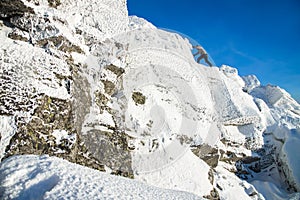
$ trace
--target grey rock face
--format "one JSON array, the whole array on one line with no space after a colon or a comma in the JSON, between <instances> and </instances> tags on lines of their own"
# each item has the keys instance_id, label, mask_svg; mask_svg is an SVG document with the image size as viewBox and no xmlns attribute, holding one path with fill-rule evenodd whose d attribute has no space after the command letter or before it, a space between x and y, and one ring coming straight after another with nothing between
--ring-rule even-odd
<instances>
[{"instance_id":1,"label":"grey rock face","mask_svg":"<svg viewBox=\"0 0 300 200\"><path fill-rule=\"evenodd\" d=\"M82 49L61 33L61 26L68 26L67 22L48 15L35 14L32 8L25 6L22 1L0 1L0 17L4 18L5 24L11 25L8 37L16 42L6 43L0 51L0 84L1 88L0 105L0 115L7 116L15 116L15 133L5 151L4 159L17 154L46 154L61 157L76 163L103 171L105 166L111 168L111 173L133 178L130 153L127 149L127 140L128 136L115 125L100 124L111 132L100 131L97 127L97 123L86 124L85 119L93 105L100 113L113 111L107 104L118 87L108 79L98 79L98 84L104 84L104 91L93 92L87 76L98 76L102 71L91 73L87 71L86 66L74 62L71 53L85 54ZM115 74L120 80L124 70L111 64L102 68ZM80 45L102 45L98 40L92 37L86 37L86 43ZM57 8L62 2L57 1L48 1L50 7ZM70 30L70 36L80 33ZM87 133L82 130L87 127L91 127ZM34 4L38 6L39 2L35 0ZM101 62L101 51L98 58Z\"/></svg>"},{"instance_id":2,"label":"grey rock face","mask_svg":"<svg viewBox=\"0 0 300 200\"><path fill-rule=\"evenodd\" d=\"M15 1L7 0L2 0L0 3L0 17L5 18L11 17L14 16L21 16L25 14L23 13L34 13L33 9L24 5L24 3L20 0L13 0Z\"/></svg>"}]
</instances>

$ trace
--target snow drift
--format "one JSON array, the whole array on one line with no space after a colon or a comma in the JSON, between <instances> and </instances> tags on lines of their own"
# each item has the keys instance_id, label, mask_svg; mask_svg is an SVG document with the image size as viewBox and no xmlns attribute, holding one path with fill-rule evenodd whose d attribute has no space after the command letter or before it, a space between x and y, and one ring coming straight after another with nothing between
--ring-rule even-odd
<instances>
[{"instance_id":1,"label":"snow drift","mask_svg":"<svg viewBox=\"0 0 300 200\"><path fill-rule=\"evenodd\" d=\"M1 175L0 198L3 199L64 199L146 199L200 199L196 196L185 192L173 191L150 186L134 180L127 179L122 177L113 176L89 168L74 164L58 158L43 156L37 156L30 155L26 156L17 156L9 158L2 163L0 169Z\"/></svg>"}]
</instances>

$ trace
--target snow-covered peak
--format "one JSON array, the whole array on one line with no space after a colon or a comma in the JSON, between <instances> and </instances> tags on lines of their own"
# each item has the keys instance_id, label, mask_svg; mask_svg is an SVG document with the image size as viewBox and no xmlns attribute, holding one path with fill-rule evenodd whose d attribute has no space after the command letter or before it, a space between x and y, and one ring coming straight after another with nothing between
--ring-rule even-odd
<instances>
[{"instance_id":1,"label":"snow-covered peak","mask_svg":"<svg viewBox=\"0 0 300 200\"><path fill-rule=\"evenodd\" d=\"M277 107L291 106L296 108L299 107L299 104L293 99L289 93L288 93L283 89L278 86L276 86L268 84L269 85L258 87L257 87L252 91L252 95L258 97L262 99L271 106L279 106Z\"/></svg>"},{"instance_id":2,"label":"snow-covered peak","mask_svg":"<svg viewBox=\"0 0 300 200\"><path fill-rule=\"evenodd\" d=\"M146 29L156 29L156 28L153 24L142 18L135 16L129 16L129 24L130 30L139 29L143 28Z\"/></svg>"},{"instance_id":3,"label":"snow-covered peak","mask_svg":"<svg viewBox=\"0 0 300 200\"><path fill-rule=\"evenodd\" d=\"M8 170L7 165L21 163L25 160L21 157L11 157L17 154L47 154L60 157L74 163L103 171L107 173L136 179L147 184L166 189L180 190L211 199L263 199L262 193L268 198L281 198L294 197L299 190L299 156L295 155L299 141L300 107L288 93L276 86L262 86L256 76L240 77L237 69L227 65L208 67L195 61L190 40L179 34L156 28L145 20L137 17L128 17L125 0L55 1L38 0L32 1L18 0L1 6L19 5L13 8L17 14L12 15L1 11L0 16L6 16L0 20L0 83L2 92L0 98L0 130L1 158L5 159L3 166L5 172L3 190L8 191L17 191L16 196L29 195L25 189L23 193L18 189L25 181L11 183L11 173L13 178L32 173L18 168L13 172ZM26 183L34 188L35 184L43 186L48 192L41 194L45 198L49 194L57 195L57 177L50 177L50 184L53 180L53 188L48 188L43 184L44 180L49 184L48 179L28 179ZM32 157L32 164L56 164L61 166L61 162L43 157ZM63 171L59 177L69 176L69 172ZM45 170L41 170L39 177L48 175ZM106 178L112 182L119 181L112 178ZM272 194L270 188L276 190L277 194ZM109 193L113 198L119 190L114 193ZM103 190L96 194L105 195Z\"/></svg>"},{"instance_id":4,"label":"snow-covered peak","mask_svg":"<svg viewBox=\"0 0 300 200\"><path fill-rule=\"evenodd\" d=\"M245 88L244 86L245 91L249 92L253 89L259 86L260 86L260 82L256 76L254 75L247 75L249 76L244 76L242 77L245 83Z\"/></svg>"}]
</instances>

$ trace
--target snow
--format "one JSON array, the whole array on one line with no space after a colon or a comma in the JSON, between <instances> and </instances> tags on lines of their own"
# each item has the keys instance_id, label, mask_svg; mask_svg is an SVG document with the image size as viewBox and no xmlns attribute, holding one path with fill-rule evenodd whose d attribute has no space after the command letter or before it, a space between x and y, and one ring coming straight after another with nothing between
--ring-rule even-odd
<instances>
[{"instance_id":1,"label":"snow","mask_svg":"<svg viewBox=\"0 0 300 200\"><path fill-rule=\"evenodd\" d=\"M126 8L126 1L124 0L117 1L103 0L99 1L95 0L89 0L88 3L84 0L80 0L75 2L70 0L61 0L61 5L56 9L50 8L46 5L48 5L48 1L41 1L39 6L34 5L34 2L28 2L23 0L24 4L34 8L35 12L44 15L45 13L50 14L50 19L52 15L60 19L66 20L68 24L74 31L76 27L77 28L97 38L101 39L113 36L123 32L127 29L128 21L128 12Z\"/></svg>"},{"instance_id":2,"label":"snow","mask_svg":"<svg viewBox=\"0 0 300 200\"><path fill-rule=\"evenodd\" d=\"M283 163L283 164L288 166L286 172L291 181L292 179L294 184L293 186L299 190L300 188L300 154L298 153L300 144L300 129L292 129L288 134L284 144L282 148L280 157Z\"/></svg>"},{"instance_id":3,"label":"snow","mask_svg":"<svg viewBox=\"0 0 300 200\"><path fill-rule=\"evenodd\" d=\"M75 142L76 138L76 135L74 134L69 134L67 131L63 130L54 130L52 134L56 139L55 141L57 145L61 144L62 140L68 140L71 144Z\"/></svg>"},{"instance_id":4,"label":"snow","mask_svg":"<svg viewBox=\"0 0 300 200\"><path fill-rule=\"evenodd\" d=\"M158 187L169 189L179 190L184 191L190 192L200 196L207 195L212 190L212 186L208 179L209 166L203 161L198 159L190 150L184 153L181 157L177 159L173 162L168 165L165 165L160 168L155 169L156 165L152 165L152 171L141 171L138 167L140 166L133 166L137 173L136 175L136 179ZM133 157L133 159L139 159L137 157ZM135 160L132 162L135 163ZM198 169L200 170L193 170Z\"/></svg>"},{"instance_id":5,"label":"snow","mask_svg":"<svg viewBox=\"0 0 300 200\"><path fill-rule=\"evenodd\" d=\"M129 142L131 147L132 167L136 179L147 184L111 176L58 159L45 156L16 156L4 161L1 165L1 190L7 199L18 197L22 199L37 197L48 199L57 198L78 198L82 199L101 198L130 198L143 199L196 198L196 196L182 192L170 191L165 189L179 190L193 193L199 196L208 195L212 189L216 188L222 199L273 199L298 198L297 194L289 194L285 180L300 191L300 161L298 145L300 145L300 106L288 93L279 87L270 85L262 86L254 75L240 77L236 68L225 65L210 68L196 63L191 53L191 44L178 34L158 29L149 22L136 16L127 16L126 1L96 0L82 1L61 0L62 4L56 9L47 7L49 1L43 0L38 7L31 2L23 0L25 4L33 7L37 15L36 24L45 16L54 24L55 32L42 31L36 33L35 39L61 35L80 47L85 53L71 53L74 63L83 66L78 73L87 81L88 88L83 89L90 102L82 102L87 109L80 134L87 136L93 129L114 133L109 127L118 128L133 138ZM24 42L11 40L6 35L13 30L5 26L0 32L1 47L0 54L6 61L0 60L0 71L2 75L9 69L17 91L9 91L15 98L15 104L22 102L23 93L31 95L44 94L54 98L72 100L63 80L59 80L55 75L72 76L68 64L61 58L66 55L54 49L51 55L43 49ZM249 182L240 179L230 171L235 166L219 162L214 172L215 181L211 183L208 176L210 167L190 151L188 141L182 142L177 138L184 137L192 140L195 145L207 144L220 150L233 152L239 155L257 155L256 150L271 150L266 146L271 145L277 162L283 163L281 168L274 163L275 172L264 171L254 175ZM0 158L4 157L5 149L16 130L15 118L19 113L12 116L0 116ZM58 145L64 140L69 140L72 144L76 139L76 135L63 130L55 129L50 135L54 136ZM107 106L114 109L113 114L105 110L100 111L95 93L105 94L109 99ZM112 72L104 68L111 64L126 70L121 80ZM112 99L105 92L103 80L110 81L116 86ZM139 104L133 100L133 92L140 92L145 98L145 104ZM221 139L236 143L236 147L221 143ZM251 142L246 148L246 141L250 137ZM33 37L19 31L25 37ZM283 170L286 175L280 174L279 169ZM83 34L76 34L77 28ZM163 190L145 184L157 186ZM6 111L3 104L0 108ZM113 171L106 166L108 172ZM33 112L33 107L27 114Z\"/></svg>"},{"instance_id":6,"label":"snow","mask_svg":"<svg viewBox=\"0 0 300 200\"><path fill-rule=\"evenodd\" d=\"M245 84L245 85L243 89L248 92L249 92L253 89L259 86L260 86L260 82L255 75L250 75L246 76L243 76L242 79L244 80Z\"/></svg>"},{"instance_id":7,"label":"snow","mask_svg":"<svg viewBox=\"0 0 300 200\"><path fill-rule=\"evenodd\" d=\"M288 194L287 194L285 190L284 190L280 187L276 186L273 182L263 181L256 180L252 182L251 182L263 196L267 199L285 200L288 199L295 200L300 199L300 193Z\"/></svg>"},{"instance_id":8,"label":"snow","mask_svg":"<svg viewBox=\"0 0 300 200\"><path fill-rule=\"evenodd\" d=\"M233 174L228 171L222 167L221 167L223 163L222 162L220 167L219 165L216 169L215 176L214 176L218 185L218 192L219 192L222 199L230 200L251 199L253 199L248 195L250 195L255 192L257 193L256 189L251 185L245 181L243 181L239 179ZM260 194L260 199L264 199Z\"/></svg>"},{"instance_id":9,"label":"snow","mask_svg":"<svg viewBox=\"0 0 300 200\"><path fill-rule=\"evenodd\" d=\"M207 179L209 167L205 162L200 160L188 149L188 145L180 143L177 137L182 135L190 137L200 136L203 141L209 132L212 113L212 105L210 99L211 94L206 82L205 74L197 68L193 66L194 62L190 54L190 45L181 37L164 31L153 29L142 29L129 32L123 36L129 42L129 48L126 59L130 66L126 68L123 81L124 95L128 102L126 102L125 121L126 133L135 138L133 142L136 148L132 154L132 167L135 173L136 179L144 181L149 184L158 186L164 188L181 190L191 192L198 195L208 195L213 188ZM145 103L141 105L137 105L132 98L133 92L141 92L145 97ZM198 171L194 171L195 168L202 169ZM205 177L200 179L196 177ZM201 102L200 107L198 102Z\"/></svg>"},{"instance_id":10,"label":"snow","mask_svg":"<svg viewBox=\"0 0 300 200\"><path fill-rule=\"evenodd\" d=\"M69 68L66 62L54 56L50 56L46 53L44 49L34 47L28 43L21 42L19 41L15 42L7 37L2 43L0 48L2 57L5 55L6 61L1 63L0 71L2 75L6 71L12 70L11 75L13 79L19 80L16 82L19 90L27 88L35 88L37 93L44 93L52 97L63 99L71 98L65 86L56 80L56 74L60 74L66 76L66 77L71 75Z\"/></svg>"},{"instance_id":11,"label":"snow","mask_svg":"<svg viewBox=\"0 0 300 200\"><path fill-rule=\"evenodd\" d=\"M110 175L85 167L71 163L59 158L46 156L25 155L23 156L14 156L6 160L0 164L0 198L4 200L9 199L95 199L179 199L201 199L200 197L184 192L162 189L144 184L138 181Z\"/></svg>"},{"instance_id":12,"label":"snow","mask_svg":"<svg viewBox=\"0 0 300 200\"><path fill-rule=\"evenodd\" d=\"M14 117L12 116L0 116L0 139L1 137L0 144L0 160L4 157L5 153L5 149L9 144L11 139L14 135L16 130L15 122L14 121Z\"/></svg>"},{"instance_id":13,"label":"snow","mask_svg":"<svg viewBox=\"0 0 300 200\"><path fill-rule=\"evenodd\" d=\"M299 190L299 177L300 162L299 153L294 153L299 151L298 147L299 143L299 134L300 116L298 112L300 105L284 90L277 86L268 85L266 86L260 86L253 88L250 94L255 97L257 102L265 117L267 127L267 131L272 134L274 138L277 151L276 151L279 155L278 159L283 165L282 169L286 175L290 185ZM264 103L261 101L262 99Z\"/></svg>"},{"instance_id":14,"label":"snow","mask_svg":"<svg viewBox=\"0 0 300 200\"><path fill-rule=\"evenodd\" d=\"M136 16L129 16L129 26L130 30L139 29L143 28L144 29L156 29L156 27L152 24L144 19Z\"/></svg>"}]
</instances>

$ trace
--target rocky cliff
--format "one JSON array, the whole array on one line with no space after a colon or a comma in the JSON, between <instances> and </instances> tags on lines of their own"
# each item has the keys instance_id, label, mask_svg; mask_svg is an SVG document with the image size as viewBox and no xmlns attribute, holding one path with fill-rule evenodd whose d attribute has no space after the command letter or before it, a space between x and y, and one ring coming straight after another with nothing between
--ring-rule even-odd
<instances>
[{"instance_id":1,"label":"rocky cliff","mask_svg":"<svg viewBox=\"0 0 300 200\"><path fill-rule=\"evenodd\" d=\"M300 106L283 90L276 86L261 86L255 76L240 77L236 69L225 65L211 68L195 62L191 53L191 45L189 40L177 34L158 29L143 19L128 16L125 0L78 1L62 0L22 0L10 1L2 0L0 4L0 41L0 87L0 155L2 160L14 155L31 154L56 156L75 163L110 173L136 179L163 188L187 191L202 197L212 199L240 199L287 198L295 196L300 189L299 156L294 154L300 141ZM277 189L272 193L270 188Z\"/></svg>"}]
</instances>

